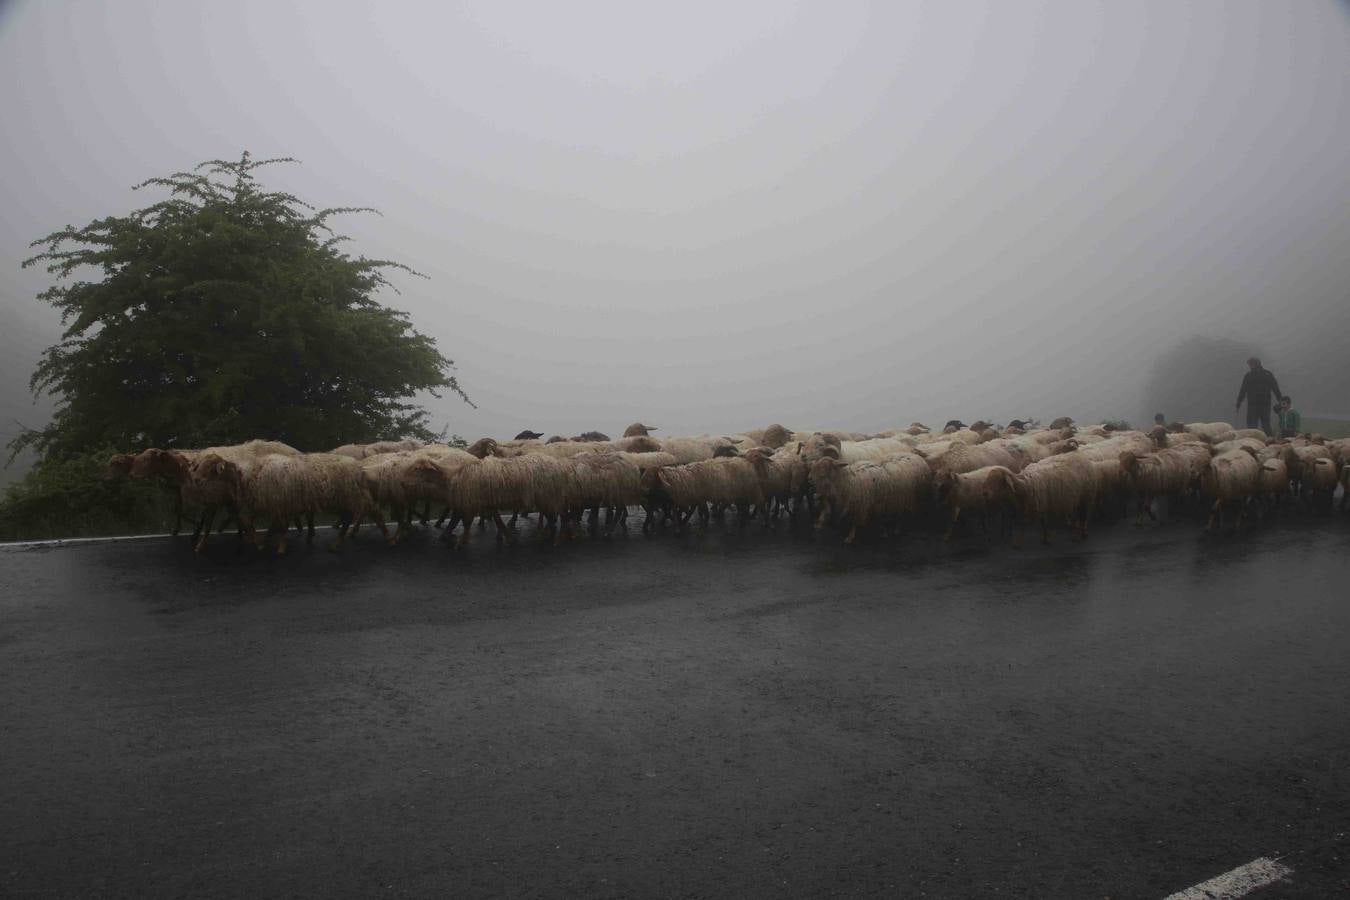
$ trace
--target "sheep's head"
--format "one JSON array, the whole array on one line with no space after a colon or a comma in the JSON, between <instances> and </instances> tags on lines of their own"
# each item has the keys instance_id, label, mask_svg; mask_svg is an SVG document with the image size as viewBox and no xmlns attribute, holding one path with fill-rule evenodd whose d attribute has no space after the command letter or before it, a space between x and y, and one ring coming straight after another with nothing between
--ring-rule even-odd
<instances>
[{"instance_id":1,"label":"sheep's head","mask_svg":"<svg viewBox=\"0 0 1350 900\"><path fill-rule=\"evenodd\" d=\"M1006 504L1012 501L1015 496L1016 477L1009 469L1000 466L992 469L988 474L982 487L987 505L998 504Z\"/></svg>"},{"instance_id":2,"label":"sheep's head","mask_svg":"<svg viewBox=\"0 0 1350 900\"><path fill-rule=\"evenodd\" d=\"M552 444L566 442L566 439L561 436L557 435L553 435L547 439L546 444Z\"/></svg>"},{"instance_id":3,"label":"sheep's head","mask_svg":"<svg viewBox=\"0 0 1350 900\"><path fill-rule=\"evenodd\" d=\"M765 447L752 447L745 452L742 457L752 464L756 469L760 469L764 468L772 457L772 450Z\"/></svg>"},{"instance_id":4,"label":"sheep's head","mask_svg":"<svg viewBox=\"0 0 1350 900\"><path fill-rule=\"evenodd\" d=\"M790 432L783 426L779 424L772 424L765 429L761 439L763 446L773 449L777 449L782 447L789 443L791 436Z\"/></svg>"},{"instance_id":5,"label":"sheep's head","mask_svg":"<svg viewBox=\"0 0 1350 900\"><path fill-rule=\"evenodd\" d=\"M819 484L827 484L833 481L847 465L836 458L828 456L823 456L811 464L809 471L809 476L812 483Z\"/></svg>"},{"instance_id":6,"label":"sheep's head","mask_svg":"<svg viewBox=\"0 0 1350 900\"><path fill-rule=\"evenodd\" d=\"M1065 416L1057 418L1051 422L1049 427L1052 429L1059 429L1069 427L1073 425L1073 418Z\"/></svg>"},{"instance_id":7,"label":"sheep's head","mask_svg":"<svg viewBox=\"0 0 1350 900\"><path fill-rule=\"evenodd\" d=\"M102 476L104 480L129 477L136 455L124 453L119 453L111 456Z\"/></svg>"},{"instance_id":8,"label":"sheep's head","mask_svg":"<svg viewBox=\"0 0 1350 900\"><path fill-rule=\"evenodd\" d=\"M1122 470L1128 474L1132 475L1136 473L1139 467L1140 457L1134 451L1126 450L1120 453L1119 458L1119 463Z\"/></svg>"},{"instance_id":9,"label":"sheep's head","mask_svg":"<svg viewBox=\"0 0 1350 900\"><path fill-rule=\"evenodd\" d=\"M200 481L225 482L233 490L237 490L242 486L243 472L237 464L214 453L208 453L199 458L192 467L191 474L194 479Z\"/></svg>"},{"instance_id":10,"label":"sheep's head","mask_svg":"<svg viewBox=\"0 0 1350 900\"><path fill-rule=\"evenodd\" d=\"M150 448L137 455L130 468L129 475L134 478L162 477L181 480L187 477L189 467L185 457L174 451Z\"/></svg>"},{"instance_id":11,"label":"sheep's head","mask_svg":"<svg viewBox=\"0 0 1350 900\"><path fill-rule=\"evenodd\" d=\"M484 437L476 441L467 448L467 452L481 459L486 457L499 455L497 442L493 439L489 437Z\"/></svg>"},{"instance_id":12,"label":"sheep's head","mask_svg":"<svg viewBox=\"0 0 1350 900\"><path fill-rule=\"evenodd\" d=\"M534 432L528 429L522 431L515 436L514 440L534 440L543 436L542 433Z\"/></svg>"},{"instance_id":13,"label":"sheep's head","mask_svg":"<svg viewBox=\"0 0 1350 900\"><path fill-rule=\"evenodd\" d=\"M1148 432L1149 436L1157 447L1162 448L1167 447L1167 429L1160 425L1153 428Z\"/></svg>"},{"instance_id":14,"label":"sheep's head","mask_svg":"<svg viewBox=\"0 0 1350 900\"><path fill-rule=\"evenodd\" d=\"M571 439L578 442L608 442L610 439L608 435L597 431L587 431Z\"/></svg>"},{"instance_id":15,"label":"sheep's head","mask_svg":"<svg viewBox=\"0 0 1350 900\"><path fill-rule=\"evenodd\" d=\"M713 448L713 458L738 457L740 454L737 448L731 444L719 444Z\"/></svg>"},{"instance_id":16,"label":"sheep's head","mask_svg":"<svg viewBox=\"0 0 1350 900\"><path fill-rule=\"evenodd\" d=\"M649 436L650 431L658 430L656 426L648 426L639 422L631 424L624 430L623 437Z\"/></svg>"}]
</instances>

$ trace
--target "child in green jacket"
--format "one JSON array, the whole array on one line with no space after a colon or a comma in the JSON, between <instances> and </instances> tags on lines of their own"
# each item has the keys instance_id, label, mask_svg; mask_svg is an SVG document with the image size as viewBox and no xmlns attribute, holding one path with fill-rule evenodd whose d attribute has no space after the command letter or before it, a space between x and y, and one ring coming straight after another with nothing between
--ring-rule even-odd
<instances>
[{"instance_id":1,"label":"child in green jacket","mask_svg":"<svg viewBox=\"0 0 1350 900\"><path fill-rule=\"evenodd\" d=\"M1287 438L1297 436L1301 431L1301 415L1299 411L1293 408L1290 397L1286 395L1276 408L1280 426L1280 436Z\"/></svg>"}]
</instances>

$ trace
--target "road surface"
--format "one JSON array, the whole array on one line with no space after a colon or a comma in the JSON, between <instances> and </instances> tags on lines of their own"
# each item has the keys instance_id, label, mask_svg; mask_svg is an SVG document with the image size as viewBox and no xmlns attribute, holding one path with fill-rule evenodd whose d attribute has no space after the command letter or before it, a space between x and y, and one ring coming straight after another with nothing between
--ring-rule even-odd
<instances>
[{"instance_id":1,"label":"road surface","mask_svg":"<svg viewBox=\"0 0 1350 900\"><path fill-rule=\"evenodd\" d=\"M202 558L167 540L0 550L0 894L15 896L1001 897L1160 898L1260 858L1279 858L1294 874L1252 897L1350 896L1350 519L1306 517L1243 536L1205 536L1187 519L1142 529L1116 524L1080 544L1060 533L1054 546L1013 551L975 537L949 546L923 534L846 549L833 538L752 529L497 548L486 536L458 555L424 535L389 550L367 535L343 553L241 554L224 538Z\"/></svg>"}]
</instances>

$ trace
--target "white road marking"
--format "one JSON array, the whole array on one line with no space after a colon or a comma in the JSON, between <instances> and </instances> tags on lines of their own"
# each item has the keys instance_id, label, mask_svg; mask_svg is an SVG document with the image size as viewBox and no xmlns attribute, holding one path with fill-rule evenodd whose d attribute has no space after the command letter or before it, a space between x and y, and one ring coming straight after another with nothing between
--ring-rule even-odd
<instances>
[{"instance_id":1,"label":"white road marking","mask_svg":"<svg viewBox=\"0 0 1350 900\"><path fill-rule=\"evenodd\" d=\"M1170 895L1164 900L1235 900L1292 874L1293 870L1277 861L1263 857L1182 891Z\"/></svg>"},{"instance_id":2,"label":"white road marking","mask_svg":"<svg viewBox=\"0 0 1350 900\"><path fill-rule=\"evenodd\" d=\"M58 538L26 541L0 542L0 549L18 549L43 546L59 546L69 544L112 542L119 542L171 538L175 536L165 533L160 534L150 534L72 538ZM316 531L336 529L337 526L317 525ZM184 531L177 536L185 540L190 540L190 532ZM219 536L222 532L215 532L212 537ZM232 534L234 529L230 529L226 534ZM369 527L364 522L362 527Z\"/></svg>"},{"instance_id":3,"label":"white road marking","mask_svg":"<svg viewBox=\"0 0 1350 900\"><path fill-rule=\"evenodd\" d=\"M59 538L27 541L5 542L0 542L0 548L22 548L40 546L56 546L68 544L146 540L156 538L167 538L172 536L165 534L150 534L146 535L107 536L79 538Z\"/></svg>"}]
</instances>

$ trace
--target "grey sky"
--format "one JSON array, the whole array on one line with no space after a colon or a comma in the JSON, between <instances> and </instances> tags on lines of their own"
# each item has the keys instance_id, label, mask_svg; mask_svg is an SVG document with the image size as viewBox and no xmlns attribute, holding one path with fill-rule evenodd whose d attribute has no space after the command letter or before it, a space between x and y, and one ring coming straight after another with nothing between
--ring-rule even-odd
<instances>
[{"instance_id":1,"label":"grey sky","mask_svg":"<svg viewBox=\"0 0 1350 900\"><path fill-rule=\"evenodd\" d=\"M267 178L321 205L377 205L386 215L347 220L356 251L400 259L430 275L385 298L437 339L481 410L442 400L432 408L461 435L617 430L637 418L677 431L728 430L767 424L877 428L950 416L1138 416L1144 370L1159 349L1193 332L1256 341L1305 410L1350 413L1343 344L1350 324L1350 12L1335 2L1213 2L651 3L59 2L11 2L0 15L0 168L7 184L0 242L2 325L49 341L55 317L31 298L46 282L43 272L17 269L29 241L53 229L149 202L127 188L145 178L243 150L302 159ZM0 386L8 422L22 384Z\"/></svg>"}]
</instances>

